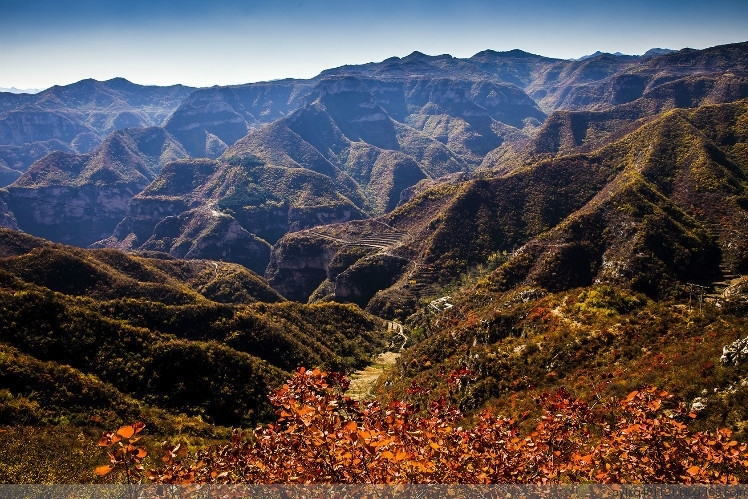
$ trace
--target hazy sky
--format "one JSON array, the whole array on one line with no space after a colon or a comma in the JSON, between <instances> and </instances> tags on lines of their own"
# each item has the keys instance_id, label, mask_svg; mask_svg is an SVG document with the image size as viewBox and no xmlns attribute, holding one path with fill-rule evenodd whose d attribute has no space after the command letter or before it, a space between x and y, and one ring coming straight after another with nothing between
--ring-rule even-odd
<instances>
[{"instance_id":1,"label":"hazy sky","mask_svg":"<svg viewBox=\"0 0 748 499\"><path fill-rule=\"evenodd\" d=\"M417 50L432 55L447 53L466 58L484 49L507 50L516 48L551 57L576 58L599 50L640 55L650 48L700 48L748 40L748 0L581 0L570 2L546 0L293 0L0 0L0 87L41 88L91 78L102 80L122 76L136 83L163 85L177 83L199 86L234 84L289 77L308 78L327 68L382 60Z\"/></svg>"}]
</instances>

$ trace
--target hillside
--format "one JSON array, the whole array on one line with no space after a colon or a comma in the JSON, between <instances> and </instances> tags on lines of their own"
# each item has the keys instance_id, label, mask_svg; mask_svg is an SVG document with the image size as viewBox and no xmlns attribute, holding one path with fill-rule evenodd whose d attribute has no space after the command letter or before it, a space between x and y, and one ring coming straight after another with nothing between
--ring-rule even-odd
<instances>
[{"instance_id":1,"label":"hillside","mask_svg":"<svg viewBox=\"0 0 748 499\"><path fill-rule=\"evenodd\" d=\"M479 282L449 296L452 308L442 311L424 309L411 323L412 346L408 348L396 366L379 380L375 396L383 403L394 400L405 400L423 408L443 396L447 402L472 415L487 407L508 418L515 418L520 426L532 423L539 415L538 401L562 388L592 405L603 404L651 385L672 393L674 401L682 402L694 415L689 424L698 429L728 427L735 431L733 437L743 442L747 438L748 418L745 403L746 390L743 381L748 373L744 360L723 355L723 350L746 336L746 301L719 308L710 303L689 302L688 294L676 301L654 301L641 294L610 286L597 284L556 293L547 293L539 288L520 288L504 293L492 291Z\"/></svg>"},{"instance_id":2,"label":"hillside","mask_svg":"<svg viewBox=\"0 0 748 499\"><path fill-rule=\"evenodd\" d=\"M0 250L1 309L0 334L4 363L0 375L3 396L8 402L0 412L3 425L22 420L30 424L50 424L65 418L83 426L94 420L111 424L114 418L151 417L149 411L161 411L155 423L169 425L169 414L185 413L221 425L248 425L269 416L265 395L300 365L315 364L346 371L363 366L373 353L385 347L381 322L353 307L335 304L310 306L286 302L256 275L235 264L198 260L175 260L163 255L129 255L113 250L84 250L54 244L3 229ZM39 370L67 374L43 377ZM11 357L23 359L20 364L10 362Z\"/></svg>"},{"instance_id":3,"label":"hillside","mask_svg":"<svg viewBox=\"0 0 748 499\"><path fill-rule=\"evenodd\" d=\"M555 291L602 281L628 286L654 297L664 297L677 282L698 282L707 284L721 275L720 265L731 272L746 272L745 194L748 165L742 152L748 138L744 126L748 100L730 104L702 107L689 111L672 111L594 153L543 160L498 177L448 183L426 191L388 215L377 218L364 235L359 222L313 229L284 237L274 248L267 275L273 287L303 302L319 288L315 295L345 301L351 298L346 290L366 282L366 268L388 278L358 295L354 301L379 313L403 315L415 310L417 300L452 282L455 277L480 265L498 266L493 278L504 291L520 285L538 286ZM353 276L362 271L361 283Z\"/></svg>"},{"instance_id":4,"label":"hillside","mask_svg":"<svg viewBox=\"0 0 748 499\"><path fill-rule=\"evenodd\" d=\"M209 258L236 262L262 273L268 262L271 243L290 230L297 230L323 223L361 218L363 214L350 200L340 194L330 178L307 169L280 167L265 163L251 156L241 157L234 156L219 160L190 160L169 164L147 188L131 200L125 218L115 229L113 235L96 246L162 251L181 258Z\"/></svg>"},{"instance_id":5,"label":"hillside","mask_svg":"<svg viewBox=\"0 0 748 499\"><path fill-rule=\"evenodd\" d=\"M547 401L595 410L596 424L577 428L595 441L602 427L638 431L631 421L616 422L602 412L658 393L665 420L700 430L730 427L737 442L748 442L748 369L744 354L748 325L748 42L699 50L654 50L642 56L596 53L578 60L559 60L519 51L484 51L466 59L417 53L373 63L329 69L309 80L287 80L203 89L140 87L123 80L89 81L32 95L0 96L0 177L12 182L0 190L0 482L27 479L91 481L74 470L102 430L143 420L154 438L148 456L159 456L156 441L204 452L185 459L198 469L221 452L261 452L288 438L289 448L302 449L298 434L333 441L341 430L367 453L374 436L360 429L409 418L451 435L469 435L487 419L480 411L488 408L523 443L555 417ZM377 403L345 401L341 376L367 367L383 374L371 389ZM50 446L74 449L72 460L43 471L9 463L32 462ZM234 449L202 446L228 437L229 427L248 428L272 421L278 423L233 439ZM335 399L317 415L335 431L312 429L306 404ZM23 109L45 114L48 128L21 127ZM18 158L32 150L44 155L23 168ZM397 362L386 369L375 360L387 350ZM235 471L205 480L241 480ZM293 476L281 455L268 458ZM431 440L434 459L444 444ZM580 467L589 458L569 455Z\"/></svg>"}]
</instances>

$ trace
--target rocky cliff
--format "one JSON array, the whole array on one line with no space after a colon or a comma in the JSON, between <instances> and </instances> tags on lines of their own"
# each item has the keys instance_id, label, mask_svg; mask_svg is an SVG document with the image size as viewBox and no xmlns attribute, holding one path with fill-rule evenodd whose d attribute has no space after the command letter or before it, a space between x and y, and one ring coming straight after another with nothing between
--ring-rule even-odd
<instances>
[{"instance_id":1,"label":"rocky cliff","mask_svg":"<svg viewBox=\"0 0 748 499\"><path fill-rule=\"evenodd\" d=\"M111 236L96 245L124 249L156 249L179 257L224 259L240 263L262 273L269 262L270 245L287 232L330 223L342 222L363 217L363 213L346 198L340 195L331 179L304 169L291 169L269 165L253 157L234 157L221 160L192 160L168 164L146 189L131 200L126 214Z\"/></svg>"},{"instance_id":2,"label":"rocky cliff","mask_svg":"<svg viewBox=\"0 0 748 499\"><path fill-rule=\"evenodd\" d=\"M18 228L50 240L81 246L87 246L98 240L109 237L116 226L125 216L130 199L147 186L159 171L163 162L186 156L184 150L170 135L158 127L114 132L93 152L82 155L58 152L46 156L35 163L11 185L0 191L0 195L15 218Z\"/></svg>"}]
</instances>

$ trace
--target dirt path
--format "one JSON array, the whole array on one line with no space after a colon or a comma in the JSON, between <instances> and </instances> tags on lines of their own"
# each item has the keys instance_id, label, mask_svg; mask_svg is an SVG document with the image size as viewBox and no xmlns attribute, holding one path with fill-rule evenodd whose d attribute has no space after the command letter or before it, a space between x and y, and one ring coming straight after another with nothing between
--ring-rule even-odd
<instances>
[{"instance_id":1,"label":"dirt path","mask_svg":"<svg viewBox=\"0 0 748 499\"><path fill-rule=\"evenodd\" d=\"M380 354L374 363L367 366L364 370L360 370L351 375L351 381L348 389L346 395L355 400L363 400L371 397L373 386L384 371L395 364L406 344L409 339L405 329L402 325L392 321L387 321L387 330L394 335L391 341L390 348L397 348L398 337L402 342L398 352L388 351Z\"/></svg>"},{"instance_id":2,"label":"dirt path","mask_svg":"<svg viewBox=\"0 0 748 499\"><path fill-rule=\"evenodd\" d=\"M375 363L368 366L363 370L357 371L352 375L350 385L346 393L347 396L355 400L363 400L370 397L373 386L382 373L391 366L395 364L397 359L402 354L393 352L386 352L379 355Z\"/></svg>"},{"instance_id":3,"label":"dirt path","mask_svg":"<svg viewBox=\"0 0 748 499\"><path fill-rule=\"evenodd\" d=\"M396 363L399 356L400 358L400 353L390 352L386 352L378 355L376 363L367 366L363 371L357 371L351 375L351 383L348 390L345 394L354 400L362 400L371 397L371 389L385 370Z\"/></svg>"}]
</instances>

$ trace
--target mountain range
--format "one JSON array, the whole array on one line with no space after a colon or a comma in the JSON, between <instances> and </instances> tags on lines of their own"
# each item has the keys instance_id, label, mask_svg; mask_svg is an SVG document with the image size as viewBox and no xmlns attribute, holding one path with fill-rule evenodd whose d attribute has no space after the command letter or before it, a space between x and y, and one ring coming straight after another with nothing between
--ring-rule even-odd
<instances>
[{"instance_id":1,"label":"mountain range","mask_svg":"<svg viewBox=\"0 0 748 499\"><path fill-rule=\"evenodd\" d=\"M417 183L476 171L505 172L541 157L594 150L669 109L736 101L747 96L745 43L698 51L687 49L662 55L658 50L640 57L601 53L579 61L556 60L518 51L501 52L485 51L467 59L419 54L358 66L346 66L326 71L312 80L289 80L196 90L183 87L140 87L121 79L99 82L88 80L65 87L54 87L35 95L0 94L0 168L8 186L0 195L5 206L5 225L60 242L131 249L158 249L180 257L199 257L202 251L230 260L238 258L209 237L189 247L179 239L194 241L200 235L234 234L253 256L244 256L241 263L261 272L268 264L269 249L283 234L323 224L383 215L402 203ZM195 189L181 184L175 171L184 169L175 160L204 157L213 161L211 180ZM169 236L152 232L169 216ZM155 127L149 136L134 137L132 128ZM241 188L230 181L238 175L247 178ZM221 213L222 223L200 213ZM241 162L253 164L251 173Z\"/></svg>"},{"instance_id":2,"label":"mountain range","mask_svg":"<svg viewBox=\"0 0 748 499\"><path fill-rule=\"evenodd\" d=\"M23 418L33 424L57 423L66 418L80 425L111 423L129 417L147 418L165 435L174 429L180 412L190 419L190 434L218 436L223 426L255 424L271 415L263 396L301 364L351 372L394 343L392 320L405 325L408 350L373 392L381 400L404 399L421 405L442 395L468 412L489 406L516 416L535 410L530 401L563 384L594 397L593 383L618 396L643 384L658 384L688 402L708 390L711 403L696 423L732 424L745 436L748 367L721 363L722 348L746 336L748 273L748 42L697 50L654 49L641 56L599 53L577 60L559 60L519 51L484 51L466 59L417 53L373 63L330 69L309 80L283 80L225 87L143 87L120 79L82 82L33 94L0 93L0 261L0 396L9 401L0 412L0 424ZM450 372L463 372L466 382L455 389Z\"/></svg>"}]
</instances>

